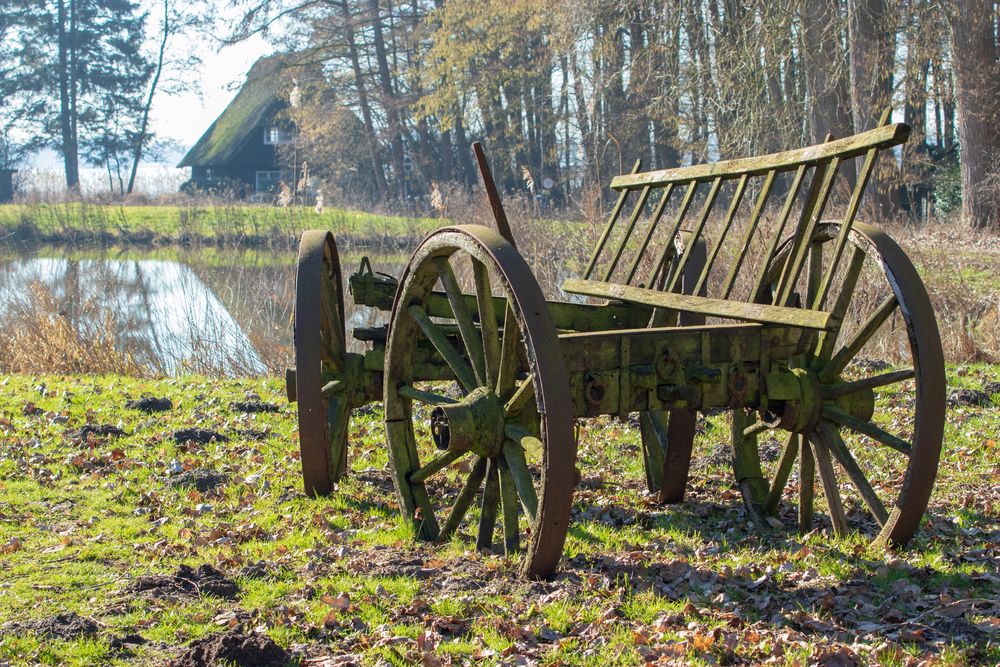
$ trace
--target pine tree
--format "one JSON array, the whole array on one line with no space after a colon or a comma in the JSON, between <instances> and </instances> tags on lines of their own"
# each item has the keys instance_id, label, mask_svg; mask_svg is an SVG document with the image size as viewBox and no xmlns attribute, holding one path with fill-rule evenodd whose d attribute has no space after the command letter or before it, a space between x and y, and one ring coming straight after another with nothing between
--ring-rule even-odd
<instances>
[{"instance_id":1,"label":"pine tree","mask_svg":"<svg viewBox=\"0 0 1000 667\"><path fill-rule=\"evenodd\" d=\"M120 170L122 159L135 139L136 123L141 114L143 95L152 67L141 51L146 16L132 0L56 0L52 2L10 0L3 12L14 17L5 49L14 66L0 82L0 97L6 101L0 109L6 122L18 122L33 144L52 147L62 154L67 188L79 190L79 164L81 157L90 163Z\"/></svg>"}]
</instances>

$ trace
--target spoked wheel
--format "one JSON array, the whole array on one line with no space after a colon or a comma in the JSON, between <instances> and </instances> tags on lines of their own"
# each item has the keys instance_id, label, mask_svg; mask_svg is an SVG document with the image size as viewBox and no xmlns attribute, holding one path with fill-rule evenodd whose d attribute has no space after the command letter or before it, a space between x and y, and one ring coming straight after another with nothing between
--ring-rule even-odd
<instances>
[{"instance_id":1,"label":"spoked wheel","mask_svg":"<svg viewBox=\"0 0 1000 667\"><path fill-rule=\"evenodd\" d=\"M325 495L330 493L347 466L347 446L350 409L346 384L346 353L343 290L338 254L332 233L313 230L304 232L300 241L296 279L296 299L294 321L294 336L296 367L294 380L298 411L300 451L305 492L309 495Z\"/></svg>"},{"instance_id":2,"label":"spoked wheel","mask_svg":"<svg viewBox=\"0 0 1000 667\"><path fill-rule=\"evenodd\" d=\"M793 286L805 307L818 306L844 319L839 332L806 336L801 368L793 369L806 397L793 411L772 404L770 413L758 416L737 410L733 420L734 467L745 502L758 524L778 516L781 502L797 497L799 530L806 531L813 527L817 474L832 528L839 537L857 530L874 542L903 546L914 536L928 503L938 467L945 415L945 377L943 355L935 317L925 289L913 265L894 241L875 227L856 222L845 240L840 261L829 271L837 252L840 224L825 223L818 226L803 262L802 278ZM785 443L763 473L757 439L773 424L789 430L770 430ZM776 285L791 250L787 242L773 261L768 285ZM797 480L792 473L798 460Z\"/></svg>"},{"instance_id":3,"label":"spoked wheel","mask_svg":"<svg viewBox=\"0 0 1000 667\"><path fill-rule=\"evenodd\" d=\"M678 503L683 500L688 477L697 422L697 413L691 409L645 411L640 413L640 432L647 491L657 494L660 503ZM692 295L706 262L706 242L700 237L696 242L689 259L685 264L681 284L681 292ZM705 324L705 316L693 313L680 313L679 323L682 327Z\"/></svg>"},{"instance_id":4,"label":"spoked wheel","mask_svg":"<svg viewBox=\"0 0 1000 667\"><path fill-rule=\"evenodd\" d=\"M473 225L440 229L427 237L414 254L406 270L394 303L386 352L384 390L386 431L401 510L421 540L442 541L473 532L477 547L523 554L523 571L530 576L548 576L555 570L565 541L575 481L576 446L567 370L543 294L518 251L490 228ZM498 522L502 529L502 547L493 546ZM446 295L432 293L438 283ZM464 295L461 284L472 286Z\"/></svg>"}]
</instances>

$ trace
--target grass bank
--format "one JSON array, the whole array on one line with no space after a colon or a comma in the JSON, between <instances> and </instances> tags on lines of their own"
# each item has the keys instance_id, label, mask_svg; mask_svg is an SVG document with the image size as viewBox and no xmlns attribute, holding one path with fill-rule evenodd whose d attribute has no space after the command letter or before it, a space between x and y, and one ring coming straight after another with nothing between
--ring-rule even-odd
<instances>
[{"instance_id":1,"label":"grass bank","mask_svg":"<svg viewBox=\"0 0 1000 667\"><path fill-rule=\"evenodd\" d=\"M181 205L114 205L113 204L69 203L0 205L0 228L5 234L22 239L48 243L85 241L98 241L103 243L178 242L226 243L237 240L246 245L273 243L293 244L304 229L335 229L346 237L365 237L373 240L418 237L446 222L440 219L383 215L347 209L327 208L319 212L311 207L280 207L239 203L192 203Z\"/></svg>"},{"instance_id":2,"label":"grass bank","mask_svg":"<svg viewBox=\"0 0 1000 667\"><path fill-rule=\"evenodd\" d=\"M508 558L475 552L468 534L440 546L415 545L397 519L379 408L356 412L351 422L352 470L333 498L307 499L301 492L295 441L295 416L277 379L225 380L190 377L153 381L107 376L11 376L0 379L0 664L157 665L183 657L194 642L216 641L224 633L263 645L262 633L277 645L259 648L307 664L481 665L804 664L996 664L1000 659L1000 469L1000 395L989 406L951 408L936 493L920 531L908 551L890 554L816 530L804 536L778 531L762 536L749 527L728 467L725 415L703 421L685 504L666 508L645 503L636 429L611 419L587 422L580 431L582 483L576 494L573 525L559 576L553 582L522 582ZM1000 366L950 367L949 385L979 388L997 379ZM165 412L144 413L125 404L146 394L171 400ZM249 412L257 401L274 412ZM204 442L208 430L226 439Z\"/></svg>"}]
</instances>

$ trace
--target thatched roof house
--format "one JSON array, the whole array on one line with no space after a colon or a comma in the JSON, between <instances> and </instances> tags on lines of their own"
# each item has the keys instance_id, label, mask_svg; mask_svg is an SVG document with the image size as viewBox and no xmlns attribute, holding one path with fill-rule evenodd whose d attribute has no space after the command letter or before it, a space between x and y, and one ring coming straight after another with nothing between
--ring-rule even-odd
<instances>
[{"instance_id":1,"label":"thatched roof house","mask_svg":"<svg viewBox=\"0 0 1000 667\"><path fill-rule=\"evenodd\" d=\"M280 120L279 112L287 106L287 89L290 83L280 54L261 58L250 69L245 83L230 103L179 163L177 167L192 167L191 180L183 186L204 189L233 189L242 194L273 192L281 180L288 180L288 174L283 174L277 159L276 147L292 141L293 129L287 121Z\"/></svg>"}]
</instances>

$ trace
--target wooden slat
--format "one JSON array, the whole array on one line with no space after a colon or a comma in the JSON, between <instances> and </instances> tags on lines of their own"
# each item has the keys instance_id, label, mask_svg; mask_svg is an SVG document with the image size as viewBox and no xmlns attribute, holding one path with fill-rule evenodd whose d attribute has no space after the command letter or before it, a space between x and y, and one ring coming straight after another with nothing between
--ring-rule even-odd
<instances>
[{"instance_id":1,"label":"wooden slat","mask_svg":"<svg viewBox=\"0 0 1000 667\"><path fill-rule=\"evenodd\" d=\"M612 231L628 196L628 190L621 192L595 249L584 275L589 278L595 267L597 262ZM632 174L637 173L641 166L641 160L636 160L632 170Z\"/></svg>"},{"instance_id":2,"label":"wooden slat","mask_svg":"<svg viewBox=\"0 0 1000 667\"><path fill-rule=\"evenodd\" d=\"M736 277L750 249L750 241L758 225L766 205L767 200L774 183L776 172L772 170L767 173L756 201L749 222L737 248L738 253L723 284L720 294L723 299L727 298L735 284ZM720 237L720 246L723 241Z\"/></svg>"},{"instance_id":3,"label":"wooden slat","mask_svg":"<svg viewBox=\"0 0 1000 667\"><path fill-rule=\"evenodd\" d=\"M651 219L645 236L635 256L625 283L631 285L633 280L654 233L658 226L659 222L673 192L674 186L670 185L664 191Z\"/></svg>"},{"instance_id":4,"label":"wooden slat","mask_svg":"<svg viewBox=\"0 0 1000 667\"><path fill-rule=\"evenodd\" d=\"M628 225L621 240L605 273L604 280L610 280L624 252L639 219L644 209L649 196L652 189L648 187L643 189L630 217Z\"/></svg>"},{"instance_id":5,"label":"wooden slat","mask_svg":"<svg viewBox=\"0 0 1000 667\"><path fill-rule=\"evenodd\" d=\"M836 157L846 160L863 154L872 149L885 149L905 142L911 131L906 124L896 123L830 142L773 154L724 161L700 165L617 176L611 181L611 188L618 190L631 190L649 186L657 187L673 183L693 181L709 181L719 176L736 177L744 174L760 175L772 170L780 172L795 170L801 164L812 165Z\"/></svg>"},{"instance_id":6,"label":"wooden slat","mask_svg":"<svg viewBox=\"0 0 1000 667\"><path fill-rule=\"evenodd\" d=\"M761 258L757 277L747 299L753 300L763 287L773 258L784 233L790 215L802 185L807 167L806 165L800 165L791 184L778 220L776 229L772 231L766 254ZM797 251L793 247L792 252Z\"/></svg>"},{"instance_id":7,"label":"wooden slat","mask_svg":"<svg viewBox=\"0 0 1000 667\"><path fill-rule=\"evenodd\" d=\"M736 213L741 203L750 177L744 173L737 185L721 231L715 244L711 244L710 254L700 275L690 293L695 294L700 294L711 271L715 260L736 217Z\"/></svg>"},{"instance_id":8,"label":"wooden slat","mask_svg":"<svg viewBox=\"0 0 1000 667\"><path fill-rule=\"evenodd\" d=\"M878 155L878 147L872 147L866 154L856 184L846 211L842 220L841 228L836 239L828 270L824 277L812 307L818 309L826 298L848 239L851 228L858 212ZM891 109L887 108L883 113L879 122L879 126L885 126L891 114Z\"/></svg>"},{"instance_id":9,"label":"wooden slat","mask_svg":"<svg viewBox=\"0 0 1000 667\"><path fill-rule=\"evenodd\" d=\"M711 188L703 205L694 228L691 233L685 240L685 249L679 260L666 288L666 292L673 292L683 273L684 269L697 242L702 233L723 181L721 177L713 181Z\"/></svg>"},{"instance_id":10,"label":"wooden slat","mask_svg":"<svg viewBox=\"0 0 1000 667\"><path fill-rule=\"evenodd\" d=\"M659 280L660 285L665 284L665 275L660 276L660 272L664 269L667 258L674 249L674 239L679 231L688 210L693 200L698 184L697 182L690 182L687 191L668 234L664 238L663 248L654 264L646 285L653 286Z\"/></svg>"},{"instance_id":11,"label":"wooden slat","mask_svg":"<svg viewBox=\"0 0 1000 667\"><path fill-rule=\"evenodd\" d=\"M799 227L796 231L796 237L792 244L793 250L788 257L779 282L779 291L777 305L788 305L802 269L804 261L812 240L814 231L825 209L840 162L839 158L834 158L829 164L818 166L814 176L814 184L811 190L809 202L804 208ZM814 289L806 303L811 303L816 290ZM817 190L815 181L819 181L822 174L822 183ZM818 279L816 288L818 291Z\"/></svg>"},{"instance_id":12,"label":"wooden slat","mask_svg":"<svg viewBox=\"0 0 1000 667\"><path fill-rule=\"evenodd\" d=\"M836 321L829 313L786 307L749 303L682 294L662 292L654 289L641 288L589 280L569 279L563 282L562 288L565 292L610 299L614 299L643 304L655 307L701 314L708 316L739 319L756 322L792 325L811 329L828 330Z\"/></svg>"}]
</instances>

